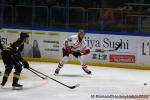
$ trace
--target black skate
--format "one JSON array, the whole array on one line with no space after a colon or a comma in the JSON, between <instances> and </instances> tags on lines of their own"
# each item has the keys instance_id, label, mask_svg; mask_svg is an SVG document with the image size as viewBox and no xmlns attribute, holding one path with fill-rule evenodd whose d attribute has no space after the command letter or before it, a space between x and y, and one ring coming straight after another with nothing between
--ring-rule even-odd
<instances>
[{"instance_id":1,"label":"black skate","mask_svg":"<svg viewBox=\"0 0 150 100\"><path fill-rule=\"evenodd\" d=\"M5 83L1 83L1 87L2 89L5 85Z\"/></svg>"},{"instance_id":2,"label":"black skate","mask_svg":"<svg viewBox=\"0 0 150 100\"><path fill-rule=\"evenodd\" d=\"M58 67L55 71L54 75L57 76L59 73L60 69Z\"/></svg>"},{"instance_id":3,"label":"black skate","mask_svg":"<svg viewBox=\"0 0 150 100\"><path fill-rule=\"evenodd\" d=\"M23 89L23 85L21 85L17 83L16 84L12 84L12 89L15 90L22 90Z\"/></svg>"},{"instance_id":4,"label":"black skate","mask_svg":"<svg viewBox=\"0 0 150 100\"><path fill-rule=\"evenodd\" d=\"M5 84L6 83L1 83L1 86L4 86Z\"/></svg>"},{"instance_id":5,"label":"black skate","mask_svg":"<svg viewBox=\"0 0 150 100\"><path fill-rule=\"evenodd\" d=\"M83 69L85 73L90 74L92 74L92 72L85 67L82 67L82 69Z\"/></svg>"},{"instance_id":6,"label":"black skate","mask_svg":"<svg viewBox=\"0 0 150 100\"><path fill-rule=\"evenodd\" d=\"M6 77L4 76L2 80L1 87L2 89L4 87L7 81L8 77Z\"/></svg>"}]
</instances>

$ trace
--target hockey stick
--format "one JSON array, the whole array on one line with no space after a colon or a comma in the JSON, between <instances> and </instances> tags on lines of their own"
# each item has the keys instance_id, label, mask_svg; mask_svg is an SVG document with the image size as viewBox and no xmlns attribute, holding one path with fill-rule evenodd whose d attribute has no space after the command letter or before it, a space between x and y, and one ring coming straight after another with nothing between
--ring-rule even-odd
<instances>
[{"instance_id":1,"label":"hockey stick","mask_svg":"<svg viewBox=\"0 0 150 100\"><path fill-rule=\"evenodd\" d=\"M122 43L120 43L115 49L106 50L100 49L92 50L89 52L106 52L117 51L122 45Z\"/></svg>"},{"instance_id":2,"label":"hockey stick","mask_svg":"<svg viewBox=\"0 0 150 100\"><path fill-rule=\"evenodd\" d=\"M39 77L43 79L47 79L41 76L33 70L29 68L29 72L30 71Z\"/></svg>"},{"instance_id":3,"label":"hockey stick","mask_svg":"<svg viewBox=\"0 0 150 100\"><path fill-rule=\"evenodd\" d=\"M48 78L56 82L61 84L62 85L67 87L71 89L73 89L80 86L80 84L77 84L73 86L69 86L53 78L51 78L51 77L44 74L43 73L36 70L30 67L29 70L32 70Z\"/></svg>"}]
</instances>

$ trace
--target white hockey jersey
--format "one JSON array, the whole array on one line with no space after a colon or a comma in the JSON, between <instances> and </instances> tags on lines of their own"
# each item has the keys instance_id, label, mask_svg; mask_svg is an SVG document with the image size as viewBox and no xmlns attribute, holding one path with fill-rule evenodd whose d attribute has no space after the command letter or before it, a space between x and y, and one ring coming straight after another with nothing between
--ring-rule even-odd
<instances>
[{"instance_id":1,"label":"white hockey jersey","mask_svg":"<svg viewBox=\"0 0 150 100\"><path fill-rule=\"evenodd\" d=\"M86 47L86 42L84 38L80 43L79 40L78 35L74 35L72 36L71 36L65 40L63 44L65 48L65 44L67 41L68 45L69 46L72 48L72 51L76 51L80 50L82 52Z\"/></svg>"}]
</instances>

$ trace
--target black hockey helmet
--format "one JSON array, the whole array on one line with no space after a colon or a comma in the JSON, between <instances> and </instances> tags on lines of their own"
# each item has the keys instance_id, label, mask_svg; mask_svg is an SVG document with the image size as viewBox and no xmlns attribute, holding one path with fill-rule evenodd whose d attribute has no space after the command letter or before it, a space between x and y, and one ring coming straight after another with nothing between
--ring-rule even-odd
<instances>
[{"instance_id":1,"label":"black hockey helmet","mask_svg":"<svg viewBox=\"0 0 150 100\"><path fill-rule=\"evenodd\" d=\"M25 32L21 32L20 35L20 39L28 38L30 36Z\"/></svg>"}]
</instances>

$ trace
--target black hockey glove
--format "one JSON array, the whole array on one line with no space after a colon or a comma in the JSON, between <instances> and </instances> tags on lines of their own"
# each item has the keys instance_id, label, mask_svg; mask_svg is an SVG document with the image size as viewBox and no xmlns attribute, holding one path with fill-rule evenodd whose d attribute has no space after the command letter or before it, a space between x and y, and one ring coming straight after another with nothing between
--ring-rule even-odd
<instances>
[{"instance_id":1,"label":"black hockey glove","mask_svg":"<svg viewBox=\"0 0 150 100\"><path fill-rule=\"evenodd\" d=\"M22 63L24 67L24 68L29 69L29 65L27 61L22 61Z\"/></svg>"},{"instance_id":2,"label":"black hockey glove","mask_svg":"<svg viewBox=\"0 0 150 100\"><path fill-rule=\"evenodd\" d=\"M22 69L22 64L21 64L18 62L16 62L17 67L21 67Z\"/></svg>"}]
</instances>

